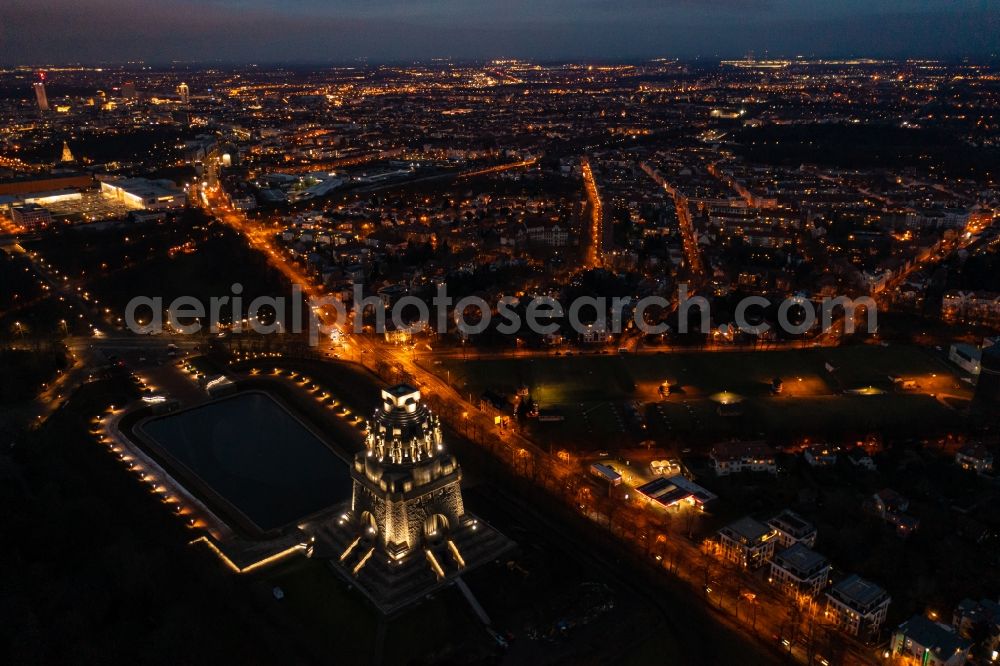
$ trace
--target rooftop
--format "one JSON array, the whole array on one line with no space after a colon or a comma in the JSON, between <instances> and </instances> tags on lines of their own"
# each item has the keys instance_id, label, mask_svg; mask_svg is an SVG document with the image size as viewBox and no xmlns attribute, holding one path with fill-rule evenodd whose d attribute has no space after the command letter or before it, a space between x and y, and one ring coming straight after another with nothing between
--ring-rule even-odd
<instances>
[{"instance_id":1,"label":"rooftop","mask_svg":"<svg viewBox=\"0 0 1000 666\"><path fill-rule=\"evenodd\" d=\"M829 562L826 557L812 550L801 543L797 543L775 555L773 559L778 566L793 573L801 575L809 575L829 566Z\"/></svg>"},{"instance_id":2,"label":"rooftop","mask_svg":"<svg viewBox=\"0 0 1000 666\"><path fill-rule=\"evenodd\" d=\"M971 642L960 637L950 629L921 615L916 615L899 626L896 633L901 634L915 643L933 652L941 658L946 659L957 652L964 651L971 647Z\"/></svg>"},{"instance_id":3,"label":"rooftop","mask_svg":"<svg viewBox=\"0 0 1000 666\"><path fill-rule=\"evenodd\" d=\"M772 533L772 528L751 517L747 516L732 523L723 528L722 532L728 532L744 541L752 543L757 542L766 541Z\"/></svg>"},{"instance_id":4,"label":"rooftop","mask_svg":"<svg viewBox=\"0 0 1000 666\"><path fill-rule=\"evenodd\" d=\"M857 609L866 609L874 605L879 604L888 597L884 589L872 582L862 578L855 573L835 584L828 594L836 599Z\"/></svg>"},{"instance_id":5,"label":"rooftop","mask_svg":"<svg viewBox=\"0 0 1000 666\"><path fill-rule=\"evenodd\" d=\"M816 531L816 528L810 523L794 512L786 509L767 521L770 526L796 538L802 538Z\"/></svg>"},{"instance_id":6,"label":"rooftop","mask_svg":"<svg viewBox=\"0 0 1000 666\"><path fill-rule=\"evenodd\" d=\"M744 441L733 441L731 442L722 442L713 446L711 452L711 456L716 459L720 459L735 460L744 458L765 459L773 459L774 455L774 450L763 441L742 442Z\"/></svg>"}]
</instances>

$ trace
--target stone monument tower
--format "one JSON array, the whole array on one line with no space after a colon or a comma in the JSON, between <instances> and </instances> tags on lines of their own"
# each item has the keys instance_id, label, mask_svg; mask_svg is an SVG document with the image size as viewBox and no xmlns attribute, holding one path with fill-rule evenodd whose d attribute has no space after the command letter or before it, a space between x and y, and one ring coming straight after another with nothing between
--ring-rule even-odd
<instances>
[{"instance_id":1,"label":"stone monument tower","mask_svg":"<svg viewBox=\"0 0 1000 666\"><path fill-rule=\"evenodd\" d=\"M422 403L419 390L404 383L382 390L383 405L374 413L366 439L366 450L355 457L352 473L353 484L352 513L367 537L394 560L400 560L416 548L441 542L464 526L466 519L460 486L461 470L455 458L445 451L439 419Z\"/></svg>"}]
</instances>

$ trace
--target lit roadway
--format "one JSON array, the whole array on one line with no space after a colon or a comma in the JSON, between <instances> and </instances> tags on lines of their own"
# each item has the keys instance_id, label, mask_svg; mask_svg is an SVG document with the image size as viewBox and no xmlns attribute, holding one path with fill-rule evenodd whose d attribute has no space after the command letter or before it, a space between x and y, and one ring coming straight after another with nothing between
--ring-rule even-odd
<instances>
[{"instance_id":1,"label":"lit roadway","mask_svg":"<svg viewBox=\"0 0 1000 666\"><path fill-rule=\"evenodd\" d=\"M387 150L343 157L332 160L311 163L307 164L282 166L281 171L289 173L304 173L333 170L349 166L355 166L402 155L404 149L397 148Z\"/></svg>"},{"instance_id":2,"label":"lit roadway","mask_svg":"<svg viewBox=\"0 0 1000 666\"><path fill-rule=\"evenodd\" d=\"M822 622L821 613L794 614L789 610L793 604L763 584L737 571L729 570L696 544L674 530L668 539L670 554L661 565L678 579L701 591L706 605L718 611L719 619L737 631L764 639L765 643L788 638L790 643L784 647L793 661L811 664L808 636L810 624ZM498 429L490 418L474 406L472 395L467 399L440 377L422 367L413 349L388 344L375 335L362 339L344 335L343 350L360 361L365 355L408 373L430 402L453 426L467 434L478 432L480 436L472 438L484 444L494 434L502 445L496 452L517 470L526 475L529 467L541 471L543 477L567 481L572 478L580 479L580 466L551 455L529 440L510 429ZM268 233L255 228L242 214L225 205L217 190L206 194L205 200L218 219L238 230L290 280L301 285L305 295L318 295L321 291L274 246ZM634 491L633 499L613 498L620 516L646 514L652 510L635 504ZM867 663L865 648L853 644L850 648L854 663ZM636 540L635 536L620 535L625 540ZM322 320L329 319L325 313L317 313Z\"/></svg>"},{"instance_id":3,"label":"lit roadway","mask_svg":"<svg viewBox=\"0 0 1000 666\"><path fill-rule=\"evenodd\" d=\"M590 241L584 265L585 268L597 268L603 265L604 245L605 239L604 218L602 204L590 164L588 159L585 155L581 160L581 169L590 211L591 224Z\"/></svg>"},{"instance_id":4,"label":"lit roadway","mask_svg":"<svg viewBox=\"0 0 1000 666\"><path fill-rule=\"evenodd\" d=\"M876 291L875 296L882 299L891 298L893 294L912 274L946 258L956 252L969 249L988 240L980 235L991 226L996 218L985 216L971 216L967 224L956 242L948 244L942 244L928 250L914 260L909 267L896 275L886 282L883 288Z\"/></svg>"},{"instance_id":5,"label":"lit roadway","mask_svg":"<svg viewBox=\"0 0 1000 666\"><path fill-rule=\"evenodd\" d=\"M42 280L46 296L57 296L72 309L78 309L80 318L87 322L93 334L93 338L85 338L91 342L107 336L109 329L102 320L96 307L98 302L85 293L81 295L80 287L74 290L68 276L61 275L36 253L27 251L17 242L7 244L6 249L22 256L30 262L33 272ZM88 365L80 357L81 353L86 353L91 350L75 345L66 344L70 354L71 365L65 370L59 372L58 376L39 393L24 413L14 416L29 419L34 422L41 422L50 414L60 407L63 396L70 394L77 384L83 381ZM67 322L62 320L64 331L68 332ZM21 324L14 323L19 329Z\"/></svg>"},{"instance_id":6,"label":"lit roadway","mask_svg":"<svg viewBox=\"0 0 1000 666\"><path fill-rule=\"evenodd\" d=\"M0 155L0 168L4 168L24 172L33 173L41 171L43 167L41 165L29 164L17 158L9 157Z\"/></svg>"},{"instance_id":7,"label":"lit roadway","mask_svg":"<svg viewBox=\"0 0 1000 666\"><path fill-rule=\"evenodd\" d=\"M538 158L531 158L531 159L510 163L503 164L467 172L462 173L457 176L461 179L470 178L502 172L510 170L524 168L532 166L537 163Z\"/></svg>"},{"instance_id":8,"label":"lit roadway","mask_svg":"<svg viewBox=\"0 0 1000 666\"><path fill-rule=\"evenodd\" d=\"M643 162L640 166L644 172L667 192L674 200L680 230L687 263L696 281L701 279L705 273L696 234L691 217L687 199L682 193L667 182L660 173L655 170L647 163Z\"/></svg>"},{"instance_id":9,"label":"lit roadway","mask_svg":"<svg viewBox=\"0 0 1000 666\"><path fill-rule=\"evenodd\" d=\"M363 354L370 354L372 358L385 362L390 366L402 369L414 379L421 389L427 392L454 414L463 414L463 418L486 433L497 429L490 419L476 408L472 401L466 402L462 396L438 376L420 366L412 352L386 342L377 336L366 336L363 341L347 334L342 324L333 320L334 312L315 312L322 323L341 329L342 348L361 362ZM252 247L263 253L271 265L280 271L293 284L300 285L303 295L312 298L323 296L323 289L314 284L311 278L286 259L280 249L276 247L270 233L261 229L242 214L226 204L218 190L204 192L210 210L218 219L237 230L247 238ZM508 445L538 452L542 451L534 443L506 429L498 432ZM333 342L324 339L323 344L334 348Z\"/></svg>"},{"instance_id":10,"label":"lit roadway","mask_svg":"<svg viewBox=\"0 0 1000 666\"><path fill-rule=\"evenodd\" d=\"M810 637L814 628L823 625L822 612L814 607L801 613L792 610L795 603L778 594L767 585L721 563L717 558L675 531L668 538L669 556L660 564L677 578L702 591L707 605L717 610L720 620L736 630L759 637L787 652L791 660L801 663L816 663L815 643ZM529 467L558 479L580 478L580 467L558 460L527 439L509 429L499 430L489 417L476 408L470 395L467 399L441 378L421 366L413 349L391 345L375 335L362 339L344 335L344 349L359 361L367 354L407 373L427 396L429 402L458 429L479 434L474 440L487 444L495 434L502 446L498 451L516 469L527 475ZM225 205L217 190L206 194L206 202L218 218L245 235L253 247L264 253L270 263L294 283L300 284L305 295L314 295L321 291L273 245L270 234L257 228L240 213ZM849 652L843 663L870 663L871 654L862 646L842 638ZM635 505L635 497L611 499L619 506L619 515L647 513L650 509ZM621 538L634 541L639 537L622 534ZM328 320L326 313L318 313L321 320ZM789 641L782 647L782 639Z\"/></svg>"},{"instance_id":11,"label":"lit roadway","mask_svg":"<svg viewBox=\"0 0 1000 666\"><path fill-rule=\"evenodd\" d=\"M816 664L815 644L808 636L824 624L822 613L815 605L801 613L791 610L796 604L779 594L768 585L722 563L713 555L674 530L668 539L669 553L661 565L677 578L702 591L705 603L719 612L720 618L736 630L778 643L779 648L787 651L792 661ZM480 432L479 442L483 442L492 434L498 437L503 446L498 452L517 470L531 464L555 479L579 478L581 468L569 461L561 461L511 429L501 430L473 404L473 396L464 396L442 378L422 367L413 348L391 345L377 336L355 337L343 335L343 350L361 362L364 355L406 372L426 395L430 403L459 430ZM318 295L322 292L275 247L269 233L258 228L241 214L225 205L218 191L207 192L205 200L216 217L237 230L293 283L300 284L305 295ZM612 498L619 515L657 515L657 511L635 504L634 498ZM866 648L846 638L838 638L849 650L845 663L870 663L871 654ZM317 313L322 321L330 319L326 313ZM781 639L789 640L782 648ZM457 353L448 349L446 355Z\"/></svg>"}]
</instances>

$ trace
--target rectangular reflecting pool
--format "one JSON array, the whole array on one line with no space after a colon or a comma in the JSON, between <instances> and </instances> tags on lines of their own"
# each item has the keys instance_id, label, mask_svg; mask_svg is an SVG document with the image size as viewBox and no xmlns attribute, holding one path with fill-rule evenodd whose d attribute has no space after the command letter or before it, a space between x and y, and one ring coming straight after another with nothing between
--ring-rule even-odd
<instances>
[{"instance_id":1,"label":"rectangular reflecting pool","mask_svg":"<svg viewBox=\"0 0 1000 666\"><path fill-rule=\"evenodd\" d=\"M309 429L272 397L260 391L249 391L196 407L143 422L137 429L153 450L166 464L170 473L215 510L222 499L222 513L232 516L234 507L242 527L266 532L292 524L350 497L349 466Z\"/></svg>"}]
</instances>

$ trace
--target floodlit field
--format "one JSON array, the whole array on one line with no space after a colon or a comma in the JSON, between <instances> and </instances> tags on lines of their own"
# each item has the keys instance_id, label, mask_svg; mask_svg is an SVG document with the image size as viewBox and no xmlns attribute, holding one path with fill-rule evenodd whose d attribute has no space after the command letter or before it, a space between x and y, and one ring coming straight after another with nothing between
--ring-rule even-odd
<instances>
[{"instance_id":1,"label":"floodlit field","mask_svg":"<svg viewBox=\"0 0 1000 666\"><path fill-rule=\"evenodd\" d=\"M559 409L567 419L561 423L532 423L529 431L538 438L585 449L631 444L647 439L711 439L727 436L791 436L823 431L832 436L845 436L878 428L925 429L948 425L958 414L944 399L961 401L971 397L971 388L938 352L910 346L859 346L842 348L757 352L704 352L649 354L551 356L531 358L449 361L436 368L443 374L450 372L451 382L473 397L489 389L512 396L519 386L527 386L540 407ZM718 414L718 393L731 393L741 400L742 415L724 418ZM782 379L782 394L774 397L769 390L774 378ZM658 389L665 380L671 385L670 397L662 401ZM908 389L893 383L892 376L914 382Z\"/></svg>"}]
</instances>

